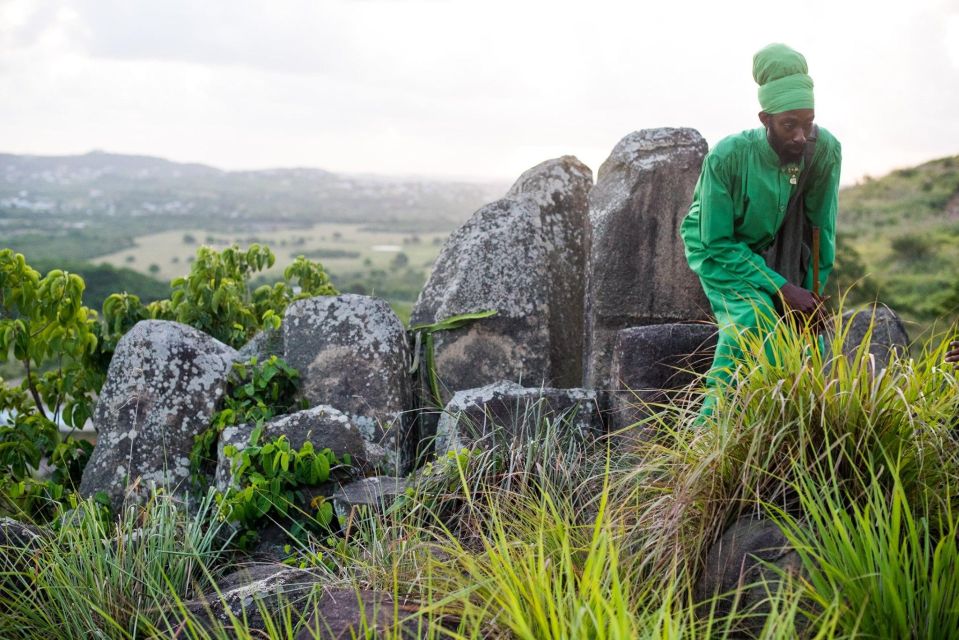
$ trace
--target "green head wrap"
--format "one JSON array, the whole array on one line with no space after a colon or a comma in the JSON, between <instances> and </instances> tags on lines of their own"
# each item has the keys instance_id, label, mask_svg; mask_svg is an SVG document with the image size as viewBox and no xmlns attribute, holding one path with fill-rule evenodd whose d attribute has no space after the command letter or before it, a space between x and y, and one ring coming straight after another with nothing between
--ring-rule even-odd
<instances>
[{"instance_id":1,"label":"green head wrap","mask_svg":"<svg viewBox=\"0 0 959 640\"><path fill-rule=\"evenodd\" d=\"M783 44L770 44L755 54L753 58L753 76L759 87L758 93L759 101L763 111L773 114L796 109L814 109L813 80L809 75L806 61L802 54Z\"/></svg>"}]
</instances>

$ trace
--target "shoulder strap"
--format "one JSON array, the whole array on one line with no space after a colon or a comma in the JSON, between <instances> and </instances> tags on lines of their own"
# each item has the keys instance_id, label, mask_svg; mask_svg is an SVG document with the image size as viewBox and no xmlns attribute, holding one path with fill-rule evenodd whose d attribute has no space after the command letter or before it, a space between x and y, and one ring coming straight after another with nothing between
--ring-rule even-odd
<instances>
[{"instance_id":1,"label":"shoulder strap","mask_svg":"<svg viewBox=\"0 0 959 640\"><path fill-rule=\"evenodd\" d=\"M800 173L796 188L789 200L783 222L772 245L762 254L768 266L782 275L791 283L801 286L810 263L812 228L804 212L803 202L808 179L811 173L816 142L818 138L818 127L814 125L810 134L807 138L803 153L803 169Z\"/></svg>"}]
</instances>

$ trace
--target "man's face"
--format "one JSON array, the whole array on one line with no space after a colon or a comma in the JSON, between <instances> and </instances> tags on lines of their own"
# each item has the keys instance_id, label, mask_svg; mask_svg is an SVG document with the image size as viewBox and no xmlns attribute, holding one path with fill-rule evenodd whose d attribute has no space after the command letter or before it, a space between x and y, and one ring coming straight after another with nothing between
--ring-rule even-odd
<instances>
[{"instance_id":1,"label":"man's face","mask_svg":"<svg viewBox=\"0 0 959 640\"><path fill-rule=\"evenodd\" d=\"M770 114L760 111L759 118L767 130L767 136L769 143L783 162L797 162L801 159L806 139L811 133L815 115L813 109L798 109L774 114Z\"/></svg>"}]
</instances>

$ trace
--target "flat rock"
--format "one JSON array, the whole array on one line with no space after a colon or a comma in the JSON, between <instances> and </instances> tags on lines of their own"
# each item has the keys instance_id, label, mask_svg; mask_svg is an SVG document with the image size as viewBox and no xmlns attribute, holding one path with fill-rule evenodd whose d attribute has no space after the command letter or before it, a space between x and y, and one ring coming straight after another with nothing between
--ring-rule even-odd
<instances>
[{"instance_id":1,"label":"flat rock","mask_svg":"<svg viewBox=\"0 0 959 640\"><path fill-rule=\"evenodd\" d=\"M300 373L300 393L311 406L329 405L350 416L366 441L383 449L384 457L380 465L384 471L401 475L407 472L411 464L415 444L410 437L408 412L413 406L409 369L411 358L405 329L386 301L368 296L346 294L338 296L324 296L294 302L286 311L283 326L286 361Z\"/></svg>"},{"instance_id":2,"label":"flat rock","mask_svg":"<svg viewBox=\"0 0 959 640\"><path fill-rule=\"evenodd\" d=\"M239 620L245 629L254 634L258 632L266 634L264 614L273 619L288 607L299 613L308 610L315 587L322 578L313 572L276 563L241 567L218 584L219 596L215 591L183 604L185 609L208 627L215 628L220 625L228 629L232 628L231 616Z\"/></svg>"},{"instance_id":3,"label":"flat rock","mask_svg":"<svg viewBox=\"0 0 959 640\"><path fill-rule=\"evenodd\" d=\"M93 424L98 433L97 444L82 477L80 492L85 498L104 490L117 510L127 496L133 501L140 501L158 486L175 493L186 492L190 471L188 458L196 435L206 429L227 387L227 377L237 353L234 349L191 327L171 321L149 320L139 322L119 341L93 416Z\"/></svg>"},{"instance_id":4,"label":"flat rock","mask_svg":"<svg viewBox=\"0 0 959 640\"><path fill-rule=\"evenodd\" d=\"M398 640L433 637L427 634L427 628L414 615L417 604L410 602L396 602L388 592L364 589L336 588L325 588L320 596L312 618L296 637L296 640L352 640L356 638L390 638Z\"/></svg>"},{"instance_id":5,"label":"flat rock","mask_svg":"<svg viewBox=\"0 0 959 640\"><path fill-rule=\"evenodd\" d=\"M642 440L649 432L642 428L639 433L628 432L629 427L659 411L655 405L671 401L677 397L676 391L686 388L710 368L717 340L716 326L711 324L681 324L672 323L629 328L618 331L612 359L609 425L611 432L627 438L638 437Z\"/></svg>"},{"instance_id":6,"label":"flat rock","mask_svg":"<svg viewBox=\"0 0 959 640\"><path fill-rule=\"evenodd\" d=\"M292 448L299 449L307 442L311 442L317 452L328 447L338 458L349 453L357 470L375 469L383 463L385 452L381 447L366 440L355 418L343 413L332 407L322 405L292 414L276 418L265 423L259 441L261 445L285 435ZM247 447L255 425L244 424L226 427L220 435L218 443L217 464L215 484L219 491L225 491L232 485L232 458L225 454L225 447L233 445L239 452Z\"/></svg>"},{"instance_id":7,"label":"flat rock","mask_svg":"<svg viewBox=\"0 0 959 640\"><path fill-rule=\"evenodd\" d=\"M449 401L455 391L479 387L503 379L531 385L578 384L581 369L582 295L584 288L586 197L591 184L591 171L575 158L567 156L540 164L524 173L504 198L484 206L449 237L411 314L411 325L429 325L463 314L493 310L498 313L493 317L473 321L459 328L434 333L436 371L441 382L440 406Z\"/></svg>"},{"instance_id":8,"label":"flat rock","mask_svg":"<svg viewBox=\"0 0 959 640\"><path fill-rule=\"evenodd\" d=\"M341 522L345 521L354 508L371 508L381 511L390 506L397 497L403 494L409 485L408 479L386 476L377 476L360 479L341 486L333 493L332 498L334 509Z\"/></svg>"},{"instance_id":9,"label":"flat rock","mask_svg":"<svg viewBox=\"0 0 959 640\"><path fill-rule=\"evenodd\" d=\"M696 130L685 128L660 128L637 131L623 138L600 168L596 184L590 192L589 233L585 319L585 387L600 389L609 389L611 360L617 332L627 327L708 319L710 307L696 275L689 269L678 229L688 210L708 144Z\"/></svg>"},{"instance_id":10,"label":"flat rock","mask_svg":"<svg viewBox=\"0 0 959 640\"><path fill-rule=\"evenodd\" d=\"M526 388L509 381L501 381L481 388L458 391L446 406L437 426L435 449L438 456L466 448L487 448L494 445L502 439L511 440L524 435L524 430L544 420L568 420L567 429L585 439L592 439L604 432L595 391L582 389Z\"/></svg>"}]
</instances>

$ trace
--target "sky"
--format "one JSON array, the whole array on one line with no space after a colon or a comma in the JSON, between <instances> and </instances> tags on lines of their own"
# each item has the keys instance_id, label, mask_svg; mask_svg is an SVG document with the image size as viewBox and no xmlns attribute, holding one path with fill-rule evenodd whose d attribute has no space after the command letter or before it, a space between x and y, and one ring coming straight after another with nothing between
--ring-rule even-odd
<instances>
[{"instance_id":1,"label":"sky","mask_svg":"<svg viewBox=\"0 0 959 640\"><path fill-rule=\"evenodd\" d=\"M150 155L233 170L302 166L349 173L511 180L538 162L567 154L576 155L596 172L618 140L635 130L667 126L695 127L712 146L725 135L758 126L756 88L751 76L751 54L771 42L785 42L805 54L816 86L816 119L843 143L843 183L959 152L959 0L647 1L427 0L0 0L0 152L51 155L82 153L93 150Z\"/></svg>"}]
</instances>

